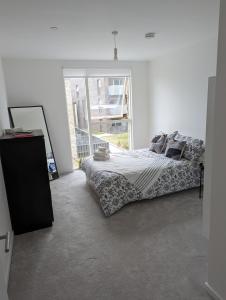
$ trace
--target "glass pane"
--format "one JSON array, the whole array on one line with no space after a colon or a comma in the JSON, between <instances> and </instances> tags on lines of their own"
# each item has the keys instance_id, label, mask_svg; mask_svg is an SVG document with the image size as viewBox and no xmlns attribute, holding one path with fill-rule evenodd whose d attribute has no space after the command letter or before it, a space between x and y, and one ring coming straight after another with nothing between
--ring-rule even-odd
<instances>
[{"instance_id":1,"label":"glass pane","mask_svg":"<svg viewBox=\"0 0 226 300\"><path fill-rule=\"evenodd\" d=\"M128 79L127 77L97 77L95 78L89 78L88 80L90 103L91 123L91 127L93 139L93 147L94 151L97 150L100 145L110 148L111 153L129 149L129 131L127 119L128 119ZM98 141L94 140L98 137Z\"/></svg>"},{"instance_id":2,"label":"glass pane","mask_svg":"<svg viewBox=\"0 0 226 300\"><path fill-rule=\"evenodd\" d=\"M127 78L120 78L102 77L104 78L98 77L100 78L89 78L88 80L90 101L91 117L92 120L106 119L117 118L122 118L124 114L128 114L128 111L126 109L127 103L127 99L125 99L125 95L128 95L127 90L128 82Z\"/></svg>"},{"instance_id":3,"label":"glass pane","mask_svg":"<svg viewBox=\"0 0 226 300\"><path fill-rule=\"evenodd\" d=\"M68 115L69 121L69 125L71 141L72 156L74 168L78 168L80 159L90 155L90 150L88 130L88 117L87 110L86 97L85 78L65 78L65 84L67 103Z\"/></svg>"},{"instance_id":4,"label":"glass pane","mask_svg":"<svg viewBox=\"0 0 226 300\"><path fill-rule=\"evenodd\" d=\"M116 152L120 152L124 150L128 150L129 148L129 125L127 120L119 119L109 120L111 119L101 119L97 120L91 120L92 135L101 140L105 147L109 149L112 153ZM97 150L99 145L94 142L96 141L93 141L94 149L94 151Z\"/></svg>"}]
</instances>

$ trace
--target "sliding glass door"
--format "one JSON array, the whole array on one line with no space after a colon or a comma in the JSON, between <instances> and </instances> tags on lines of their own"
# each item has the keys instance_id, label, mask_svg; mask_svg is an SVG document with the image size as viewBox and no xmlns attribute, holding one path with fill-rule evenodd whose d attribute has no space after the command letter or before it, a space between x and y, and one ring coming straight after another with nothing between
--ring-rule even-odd
<instances>
[{"instance_id":1,"label":"sliding glass door","mask_svg":"<svg viewBox=\"0 0 226 300\"><path fill-rule=\"evenodd\" d=\"M70 131L72 147L73 159L76 168L76 162L80 159L89 156L101 146L108 148L112 152L120 152L130 149L131 145L131 131L130 104L131 102L130 77L126 76L105 76L65 77L65 83Z\"/></svg>"},{"instance_id":2,"label":"sliding glass door","mask_svg":"<svg viewBox=\"0 0 226 300\"><path fill-rule=\"evenodd\" d=\"M89 156L91 152L91 144L89 132L89 126L87 104L86 89L86 85L85 78L65 78L65 86L67 105L68 116L71 146L72 157L73 165L75 169L79 167L79 163L80 159Z\"/></svg>"}]
</instances>

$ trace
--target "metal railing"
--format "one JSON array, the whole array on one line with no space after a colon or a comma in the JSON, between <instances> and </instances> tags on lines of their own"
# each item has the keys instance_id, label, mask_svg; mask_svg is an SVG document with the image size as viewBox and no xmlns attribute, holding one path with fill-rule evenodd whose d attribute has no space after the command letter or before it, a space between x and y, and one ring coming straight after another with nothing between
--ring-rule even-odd
<instances>
[{"instance_id":1,"label":"metal railing","mask_svg":"<svg viewBox=\"0 0 226 300\"><path fill-rule=\"evenodd\" d=\"M76 138L76 142L77 154L78 158L84 158L90 155L91 152L90 151L89 139L88 132L86 132L86 131L76 127L75 130ZM109 149L109 143L104 140L93 135L92 136L92 142L91 147L93 147L93 151L95 152L98 148L100 146L104 147L107 149Z\"/></svg>"}]
</instances>

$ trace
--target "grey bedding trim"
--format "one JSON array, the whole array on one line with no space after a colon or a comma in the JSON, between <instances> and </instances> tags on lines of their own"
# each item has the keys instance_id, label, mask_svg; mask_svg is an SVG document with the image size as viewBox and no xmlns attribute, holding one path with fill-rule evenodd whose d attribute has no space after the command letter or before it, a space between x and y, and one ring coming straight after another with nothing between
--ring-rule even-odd
<instances>
[{"instance_id":1,"label":"grey bedding trim","mask_svg":"<svg viewBox=\"0 0 226 300\"><path fill-rule=\"evenodd\" d=\"M166 166L169 162L166 160L162 159L162 157L158 158L155 158L157 159L153 162L152 166L147 168L142 172L134 183L134 184L139 190L143 191L147 188L153 185L155 181L160 175L163 170L164 166Z\"/></svg>"}]
</instances>

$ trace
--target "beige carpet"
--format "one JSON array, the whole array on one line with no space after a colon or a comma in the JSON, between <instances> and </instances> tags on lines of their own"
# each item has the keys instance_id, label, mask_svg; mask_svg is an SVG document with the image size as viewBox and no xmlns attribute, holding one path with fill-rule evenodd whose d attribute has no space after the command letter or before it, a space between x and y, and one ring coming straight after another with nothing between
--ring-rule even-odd
<instances>
[{"instance_id":1,"label":"beige carpet","mask_svg":"<svg viewBox=\"0 0 226 300\"><path fill-rule=\"evenodd\" d=\"M51 183L55 220L53 227L27 234L16 236L10 277L9 290L10 300L129 300L200 300L209 299L204 287L207 270L207 243L201 235L201 204L197 190L193 190L163 197L155 200L136 202L125 207L110 218L105 218L98 204L94 199L92 193L86 185L84 174L80 171L76 171Z\"/></svg>"}]
</instances>

